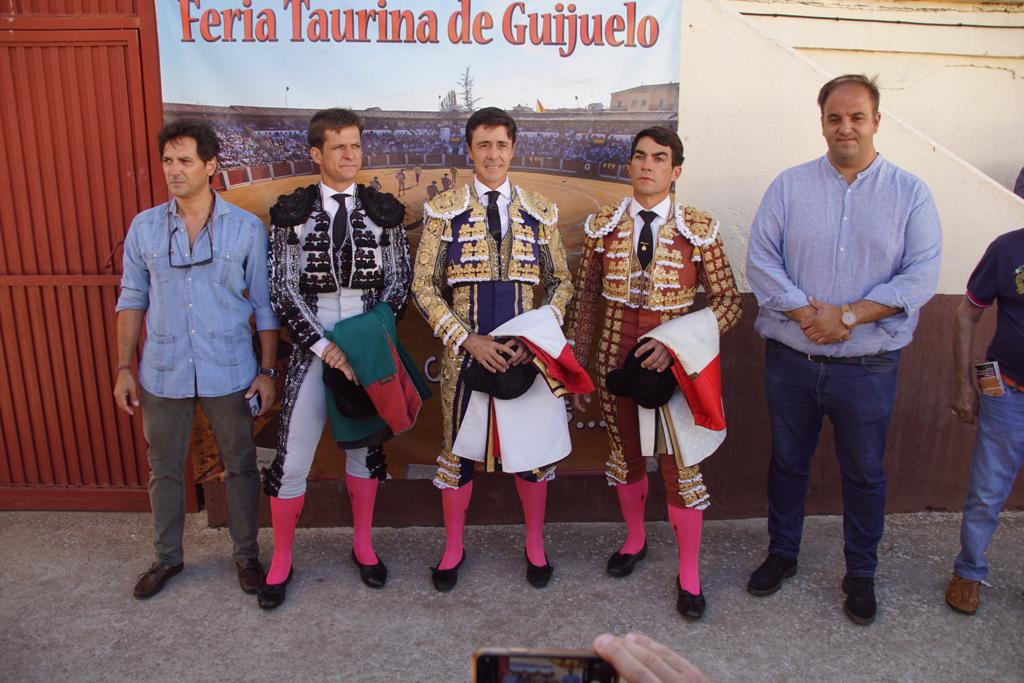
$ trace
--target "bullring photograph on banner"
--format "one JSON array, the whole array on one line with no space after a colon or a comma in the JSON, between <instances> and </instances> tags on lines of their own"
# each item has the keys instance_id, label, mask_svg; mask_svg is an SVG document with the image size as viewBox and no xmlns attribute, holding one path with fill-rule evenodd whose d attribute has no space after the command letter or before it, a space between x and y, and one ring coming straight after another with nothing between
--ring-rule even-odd
<instances>
[{"instance_id":1,"label":"bullring photograph on banner","mask_svg":"<svg viewBox=\"0 0 1024 683\"><path fill-rule=\"evenodd\" d=\"M363 168L356 181L392 193L405 204L410 246L417 247L424 203L447 189L472 182L472 167L465 148L464 127L471 111L490 105L505 109L517 120L518 134L510 167L512 183L546 196L558 205L560 229L571 269L578 263L585 218L602 204L616 203L629 193L628 168L630 143L635 132L655 124L677 128L682 4L676 0L580 0L569 3L547 0L156 0L165 120L196 116L211 122L222 143L214 186L226 199L268 221L268 209L279 196L315 181L319 170L311 160L306 131L311 115L326 107L352 108L363 119ZM437 402L427 402L416 428L396 440L388 458L395 476L415 476L417 466L433 467L440 417ZM436 341L418 316L405 316L399 328L429 380L437 380ZM574 467L594 469L603 465L602 424L597 419L574 424L574 441L594 439L594 463L577 456ZM312 474L335 475L339 460L326 456L336 448L325 436ZM276 411L257 423L258 439L273 449ZM200 480L217 470L215 456L196 466ZM196 451L214 453L211 439Z\"/></svg>"}]
</instances>

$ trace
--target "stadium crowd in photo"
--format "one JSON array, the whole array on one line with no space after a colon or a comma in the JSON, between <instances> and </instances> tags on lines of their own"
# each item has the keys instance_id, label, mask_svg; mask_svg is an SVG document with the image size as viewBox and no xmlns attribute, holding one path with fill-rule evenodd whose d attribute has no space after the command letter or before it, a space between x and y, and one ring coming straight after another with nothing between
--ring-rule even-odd
<instances>
[{"instance_id":1,"label":"stadium crowd in photo","mask_svg":"<svg viewBox=\"0 0 1024 683\"><path fill-rule=\"evenodd\" d=\"M616 180L626 180L630 140L637 129L658 123L676 128L678 113L671 111L606 111L515 112L519 129L512 169ZM314 110L239 106L223 107L165 103L165 117L197 116L209 120L221 138L220 171L214 181L217 189L228 189L262 181L317 173L310 159L305 127ZM468 166L464 151L463 132L467 115L459 112L390 111L373 108L359 112L365 123L363 138L364 168L379 168Z\"/></svg>"}]
</instances>

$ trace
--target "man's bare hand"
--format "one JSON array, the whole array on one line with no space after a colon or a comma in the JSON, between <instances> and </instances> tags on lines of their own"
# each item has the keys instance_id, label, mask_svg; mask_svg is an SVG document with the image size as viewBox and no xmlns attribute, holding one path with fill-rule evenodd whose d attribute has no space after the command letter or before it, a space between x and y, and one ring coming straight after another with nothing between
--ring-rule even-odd
<instances>
[{"instance_id":1,"label":"man's bare hand","mask_svg":"<svg viewBox=\"0 0 1024 683\"><path fill-rule=\"evenodd\" d=\"M589 394L573 394L571 399L574 412L578 415L584 414L592 400L592 396Z\"/></svg>"},{"instance_id":2,"label":"man's bare hand","mask_svg":"<svg viewBox=\"0 0 1024 683\"><path fill-rule=\"evenodd\" d=\"M837 343L845 341L849 338L850 332L841 322L841 308L828 303L816 300L812 297L808 297L809 304L815 311L814 315L806 316L800 324L805 336L813 342L820 345Z\"/></svg>"},{"instance_id":3,"label":"man's bare hand","mask_svg":"<svg viewBox=\"0 0 1024 683\"><path fill-rule=\"evenodd\" d=\"M330 367L340 371L354 384L359 385L358 379L345 354L335 343L331 342L325 349L323 353L322 360Z\"/></svg>"},{"instance_id":4,"label":"man's bare hand","mask_svg":"<svg viewBox=\"0 0 1024 683\"><path fill-rule=\"evenodd\" d=\"M639 357L651 350L652 354L641 363L641 368L650 369L660 373L670 367L673 359L671 354L667 347L659 341L654 339L649 339L636 350L634 356Z\"/></svg>"},{"instance_id":5,"label":"man's bare hand","mask_svg":"<svg viewBox=\"0 0 1024 683\"><path fill-rule=\"evenodd\" d=\"M508 344L502 344L487 335L470 334L461 347L490 372L505 372L510 366L510 362L506 355L510 357L515 356L515 349Z\"/></svg>"},{"instance_id":6,"label":"man's bare hand","mask_svg":"<svg viewBox=\"0 0 1024 683\"><path fill-rule=\"evenodd\" d=\"M271 408L275 400L276 394L276 389L275 382L269 377L258 374L253 381L249 389L245 395L245 399L249 399L254 395L259 394L260 400L260 410L257 416L261 416L267 413Z\"/></svg>"},{"instance_id":7,"label":"man's bare hand","mask_svg":"<svg viewBox=\"0 0 1024 683\"><path fill-rule=\"evenodd\" d=\"M599 635L593 642L594 651L603 659L611 664L626 683L708 683L708 679L691 663L665 646L644 635L631 633L622 638L608 634Z\"/></svg>"},{"instance_id":8,"label":"man's bare hand","mask_svg":"<svg viewBox=\"0 0 1024 683\"><path fill-rule=\"evenodd\" d=\"M517 339L513 338L505 345L515 349L515 353L509 361L511 366L521 365L520 364L532 362L534 355L524 343Z\"/></svg>"},{"instance_id":9,"label":"man's bare hand","mask_svg":"<svg viewBox=\"0 0 1024 683\"><path fill-rule=\"evenodd\" d=\"M971 384L963 383L958 386L955 386L952 393L950 405L953 413L958 419L968 424L974 424L979 410L979 402L977 393L975 389Z\"/></svg>"},{"instance_id":10,"label":"man's bare hand","mask_svg":"<svg viewBox=\"0 0 1024 683\"><path fill-rule=\"evenodd\" d=\"M138 391L136 382L130 370L124 369L118 371L113 392L116 405L122 411L130 415L134 415L135 408L139 406Z\"/></svg>"}]
</instances>

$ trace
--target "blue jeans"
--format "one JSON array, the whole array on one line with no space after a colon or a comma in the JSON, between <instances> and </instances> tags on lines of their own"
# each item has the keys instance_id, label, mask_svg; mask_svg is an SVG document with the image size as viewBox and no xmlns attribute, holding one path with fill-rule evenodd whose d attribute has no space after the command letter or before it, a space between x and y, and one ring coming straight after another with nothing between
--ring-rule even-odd
<instances>
[{"instance_id":1,"label":"blue jeans","mask_svg":"<svg viewBox=\"0 0 1024 683\"><path fill-rule=\"evenodd\" d=\"M988 569L984 554L998 525L998 518L1024 460L1024 392L1007 387L1007 392L1001 397L980 396L978 429L961 531L961 550L954 563L955 573L966 579L980 581L986 578Z\"/></svg>"},{"instance_id":2,"label":"blue jeans","mask_svg":"<svg viewBox=\"0 0 1024 683\"><path fill-rule=\"evenodd\" d=\"M799 552L811 460L816 448L823 419L827 415L834 426L836 452L841 472L844 509L844 551L847 575L851 577L872 577L877 565L877 547L883 533L886 498L886 481L883 459L898 378L899 351L860 358L849 364L814 362L804 355L773 340L766 340L766 390L772 433L772 454L768 478L770 552L795 560Z\"/></svg>"}]
</instances>

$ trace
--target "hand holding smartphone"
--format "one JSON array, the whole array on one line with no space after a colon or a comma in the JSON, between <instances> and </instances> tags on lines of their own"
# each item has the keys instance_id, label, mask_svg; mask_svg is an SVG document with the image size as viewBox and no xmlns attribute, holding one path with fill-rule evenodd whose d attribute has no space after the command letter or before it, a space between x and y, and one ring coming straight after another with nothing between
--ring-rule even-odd
<instances>
[{"instance_id":1,"label":"hand holding smartphone","mask_svg":"<svg viewBox=\"0 0 1024 683\"><path fill-rule=\"evenodd\" d=\"M473 654L473 683L518 683L522 681L542 680L554 683L619 683L623 680L618 675L613 666L596 655L592 650L500 648L482 648Z\"/></svg>"},{"instance_id":2,"label":"hand holding smartphone","mask_svg":"<svg viewBox=\"0 0 1024 683\"><path fill-rule=\"evenodd\" d=\"M255 418L259 414L261 407L260 395L257 391L252 397L248 398L249 409L251 416Z\"/></svg>"}]
</instances>

